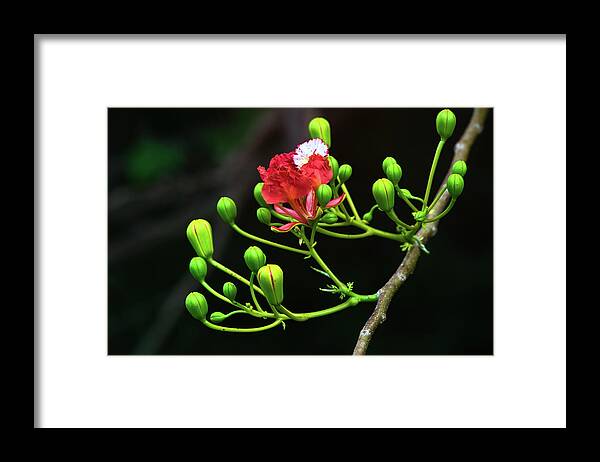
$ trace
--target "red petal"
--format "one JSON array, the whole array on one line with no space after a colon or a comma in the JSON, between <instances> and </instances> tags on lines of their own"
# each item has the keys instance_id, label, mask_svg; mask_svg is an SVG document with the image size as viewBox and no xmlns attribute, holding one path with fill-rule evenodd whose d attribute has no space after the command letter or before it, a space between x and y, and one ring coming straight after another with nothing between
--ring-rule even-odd
<instances>
[{"instance_id":1,"label":"red petal","mask_svg":"<svg viewBox=\"0 0 600 462\"><path fill-rule=\"evenodd\" d=\"M295 211L292 209L275 204L274 207L275 211L283 215L293 218L298 221L303 221L302 217Z\"/></svg>"},{"instance_id":2,"label":"red petal","mask_svg":"<svg viewBox=\"0 0 600 462\"><path fill-rule=\"evenodd\" d=\"M286 202L306 196L310 190L312 186L311 178L299 170L293 162L293 158L294 152L275 155L271 160L268 169L262 167L258 167L258 171L264 183L262 191L263 197L267 203L272 204Z\"/></svg>"},{"instance_id":3,"label":"red petal","mask_svg":"<svg viewBox=\"0 0 600 462\"><path fill-rule=\"evenodd\" d=\"M294 228L296 226L302 224L299 222L291 222L286 224L285 224L280 227L271 227L271 230L278 232L287 232Z\"/></svg>"},{"instance_id":4,"label":"red petal","mask_svg":"<svg viewBox=\"0 0 600 462\"><path fill-rule=\"evenodd\" d=\"M306 201L306 209L308 213L309 216L307 218L311 219L312 217L313 219L316 214L317 204L315 190L311 190L307 196Z\"/></svg>"},{"instance_id":5,"label":"red petal","mask_svg":"<svg viewBox=\"0 0 600 462\"><path fill-rule=\"evenodd\" d=\"M315 189L321 184L325 184L331 181L333 174L328 159L317 154L312 154L307 162L301 169L304 176L308 178L311 182L313 189Z\"/></svg>"},{"instance_id":6,"label":"red petal","mask_svg":"<svg viewBox=\"0 0 600 462\"><path fill-rule=\"evenodd\" d=\"M342 194L342 195L329 201L326 205L325 208L329 208L334 207L338 205L343 201L345 197L345 193Z\"/></svg>"}]
</instances>

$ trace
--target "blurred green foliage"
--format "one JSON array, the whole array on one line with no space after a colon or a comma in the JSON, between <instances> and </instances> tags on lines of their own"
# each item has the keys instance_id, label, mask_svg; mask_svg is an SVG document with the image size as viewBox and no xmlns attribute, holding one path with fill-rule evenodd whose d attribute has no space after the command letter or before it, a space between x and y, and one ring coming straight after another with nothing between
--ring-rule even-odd
<instances>
[{"instance_id":1,"label":"blurred green foliage","mask_svg":"<svg viewBox=\"0 0 600 462\"><path fill-rule=\"evenodd\" d=\"M220 114L203 121L202 129L192 126L187 127L187 132L179 133L177 142L173 142L158 136L152 136L142 133L128 149L124 151L124 172L126 182L135 187L145 187L159 182L169 176L182 172L186 168L212 167L218 165L242 143L244 139L259 119L264 110L260 109L245 109ZM201 158L200 166L197 162Z\"/></svg>"},{"instance_id":2,"label":"blurred green foliage","mask_svg":"<svg viewBox=\"0 0 600 462\"><path fill-rule=\"evenodd\" d=\"M197 134L202 145L206 146L211 161L218 164L239 145L248 132L254 125L265 110L260 109L240 109L229 113L227 118L214 120L211 125L211 129L203 130Z\"/></svg>"},{"instance_id":3,"label":"blurred green foliage","mask_svg":"<svg viewBox=\"0 0 600 462\"><path fill-rule=\"evenodd\" d=\"M129 183L138 186L142 186L152 183L161 178L179 171L183 166L185 157L181 148L175 145L165 143L155 140L147 138L141 138L127 153L125 157L125 172Z\"/></svg>"}]
</instances>

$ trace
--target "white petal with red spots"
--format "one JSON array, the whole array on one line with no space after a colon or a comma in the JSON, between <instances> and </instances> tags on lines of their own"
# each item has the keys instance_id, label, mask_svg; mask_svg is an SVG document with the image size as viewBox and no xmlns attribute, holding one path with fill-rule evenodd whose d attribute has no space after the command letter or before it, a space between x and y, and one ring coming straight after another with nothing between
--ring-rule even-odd
<instances>
[{"instance_id":1,"label":"white petal with red spots","mask_svg":"<svg viewBox=\"0 0 600 462\"><path fill-rule=\"evenodd\" d=\"M308 163L310 156L314 154L317 154L323 157L328 157L328 147L322 140L318 138L314 138L299 145L296 149L293 158L294 163L297 167L299 169L307 163Z\"/></svg>"}]
</instances>

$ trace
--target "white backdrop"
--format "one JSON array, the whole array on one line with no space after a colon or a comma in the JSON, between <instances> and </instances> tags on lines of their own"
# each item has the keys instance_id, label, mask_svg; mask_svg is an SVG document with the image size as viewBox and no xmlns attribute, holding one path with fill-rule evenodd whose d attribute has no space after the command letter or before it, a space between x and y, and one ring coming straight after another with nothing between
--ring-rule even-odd
<instances>
[{"instance_id":1,"label":"white backdrop","mask_svg":"<svg viewBox=\"0 0 600 462\"><path fill-rule=\"evenodd\" d=\"M566 269L565 230L566 207L566 37L535 38L467 38L429 37L313 38L183 37L127 38L38 36L36 41L38 167L39 233L38 327L37 427L558 427L566 426ZM107 356L107 110L109 106L162 107L301 107L494 107L494 356L287 357ZM271 397L276 389L281 392L281 401Z\"/></svg>"}]
</instances>

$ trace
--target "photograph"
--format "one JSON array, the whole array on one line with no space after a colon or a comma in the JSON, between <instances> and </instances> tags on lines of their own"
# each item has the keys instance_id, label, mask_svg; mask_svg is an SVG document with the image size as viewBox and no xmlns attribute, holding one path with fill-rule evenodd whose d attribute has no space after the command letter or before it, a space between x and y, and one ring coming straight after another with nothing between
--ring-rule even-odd
<instances>
[{"instance_id":1,"label":"photograph","mask_svg":"<svg viewBox=\"0 0 600 462\"><path fill-rule=\"evenodd\" d=\"M111 107L107 108L108 143L108 355L494 355L493 250L493 124L493 108L449 107L347 108L325 107L162 108Z\"/></svg>"}]
</instances>

